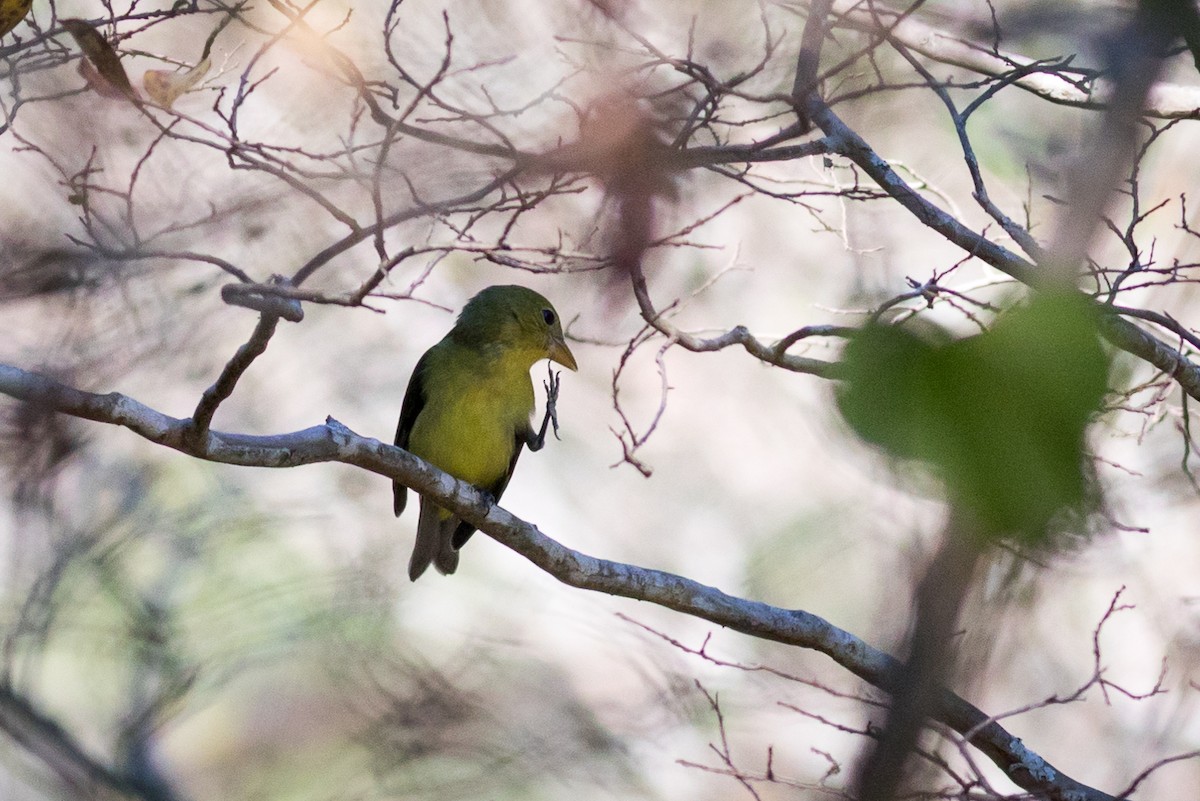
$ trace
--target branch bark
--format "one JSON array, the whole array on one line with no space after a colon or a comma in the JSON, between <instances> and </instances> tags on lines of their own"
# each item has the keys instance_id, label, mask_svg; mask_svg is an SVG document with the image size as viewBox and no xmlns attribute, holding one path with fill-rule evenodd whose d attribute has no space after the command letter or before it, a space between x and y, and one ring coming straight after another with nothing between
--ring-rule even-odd
<instances>
[{"instance_id":1,"label":"branch bark","mask_svg":"<svg viewBox=\"0 0 1200 801\"><path fill-rule=\"evenodd\" d=\"M231 396L238 381L255 359L264 353L280 319L277 315L263 312L249 340L239 348L224 368L217 381L204 392L192 416L190 436L193 448L203 443L213 418L220 404Z\"/></svg>"},{"instance_id":2,"label":"branch bark","mask_svg":"<svg viewBox=\"0 0 1200 801\"><path fill-rule=\"evenodd\" d=\"M490 503L482 493L401 449L357 434L331 418L325 424L286 434L262 436L207 431L202 443L193 443L191 421L172 418L120 393L93 394L63 384L45 376L7 365L0 365L0 393L56 412L124 427L151 441L208 461L244 466L288 467L325 462L343 462L400 482L423 493L568 586L652 603L755 637L818 651L863 680L888 692L897 687L902 665L893 657L808 611L786 609L736 597L680 575L594 557L571 549L546 536L533 525ZM1113 797L1081 783L1059 771L977 707L948 690L938 689L931 716L965 737L1022 788L1050 801L1113 801Z\"/></svg>"},{"instance_id":3,"label":"branch bark","mask_svg":"<svg viewBox=\"0 0 1200 801\"><path fill-rule=\"evenodd\" d=\"M916 191L852 129L818 98L811 96L808 101L810 118L823 130L837 152L854 162L886 192L923 223L969 254L1034 289L1040 288L1050 279L1039 267L972 230ZM1101 327L1103 335L1115 346L1153 365L1172 377L1190 397L1200 400L1200 366L1186 358L1180 351L1130 322L1111 313L1103 316Z\"/></svg>"}]
</instances>

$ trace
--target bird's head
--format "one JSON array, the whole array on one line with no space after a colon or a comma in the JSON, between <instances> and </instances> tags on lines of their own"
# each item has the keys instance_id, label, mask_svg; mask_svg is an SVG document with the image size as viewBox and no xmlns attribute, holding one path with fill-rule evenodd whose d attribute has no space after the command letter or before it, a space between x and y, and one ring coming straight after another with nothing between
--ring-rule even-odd
<instances>
[{"instance_id":1,"label":"bird's head","mask_svg":"<svg viewBox=\"0 0 1200 801\"><path fill-rule=\"evenodd\" d=\"M455 326L455 333L460 339L472 342L482 347L500 347L513 356L528 361L526 368L542 358L548 358L571 370L577 370L577 363L565 340L559 315L550 302L540 294L525 287L514 285L498 285L486 288L474 296L464 307Z\"/></svg>"}]
</instances>

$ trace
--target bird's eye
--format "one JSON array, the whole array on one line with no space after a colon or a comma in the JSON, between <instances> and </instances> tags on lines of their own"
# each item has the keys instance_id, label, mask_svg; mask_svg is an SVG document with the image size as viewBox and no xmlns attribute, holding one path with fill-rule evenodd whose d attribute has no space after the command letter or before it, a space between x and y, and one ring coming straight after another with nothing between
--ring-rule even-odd
<instances>
[{"instance_id":1,"label":"bird's eye","mask_svg":"<svg viewBox=\"0 0 1200 801\"><path fill-rule=\"evenodd\" d=\"M551 309L542 309L542 315L544 320L547 325L552 325L556 322L556 317L555 312Z\"/></svg>"}]
</instances>

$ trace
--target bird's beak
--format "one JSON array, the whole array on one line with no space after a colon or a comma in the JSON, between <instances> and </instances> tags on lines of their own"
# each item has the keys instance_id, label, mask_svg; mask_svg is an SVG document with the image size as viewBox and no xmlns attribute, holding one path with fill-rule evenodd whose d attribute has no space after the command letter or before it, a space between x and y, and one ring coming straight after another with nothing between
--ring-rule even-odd
<instances>
[{"instance_id":1,"label":"bird's beak","mask_svg":"<svg viewBox=\"0 0 1200 801\"><path fill-rule=\"evenodd\" d=\"M573 371L577 371L577 364L573 355L563 339L556 337L551 337L548 350L548 357L552 360Z\"/></svg>"}]
</instances>

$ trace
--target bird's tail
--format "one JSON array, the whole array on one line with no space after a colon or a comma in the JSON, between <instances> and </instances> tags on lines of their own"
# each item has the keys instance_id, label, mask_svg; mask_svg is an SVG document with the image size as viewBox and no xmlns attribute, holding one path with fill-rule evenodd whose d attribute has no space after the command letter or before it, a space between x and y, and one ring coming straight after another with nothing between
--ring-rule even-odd
<instances>
[{"instance_id":1,"label":"bird's tail","mask_svg":"<svg viewBox=\"0 0 1200 801\"><path fill-rule=\"evenodd\" d=\"M442 574L453 574L458 566L459 553L452 545L453 534L459 523L458 519L440 507L422 498L420 502L420 509L415 544L410 560L408 573L411 581L417 580L431 564Z\"/></svg>"}]
</instances>

